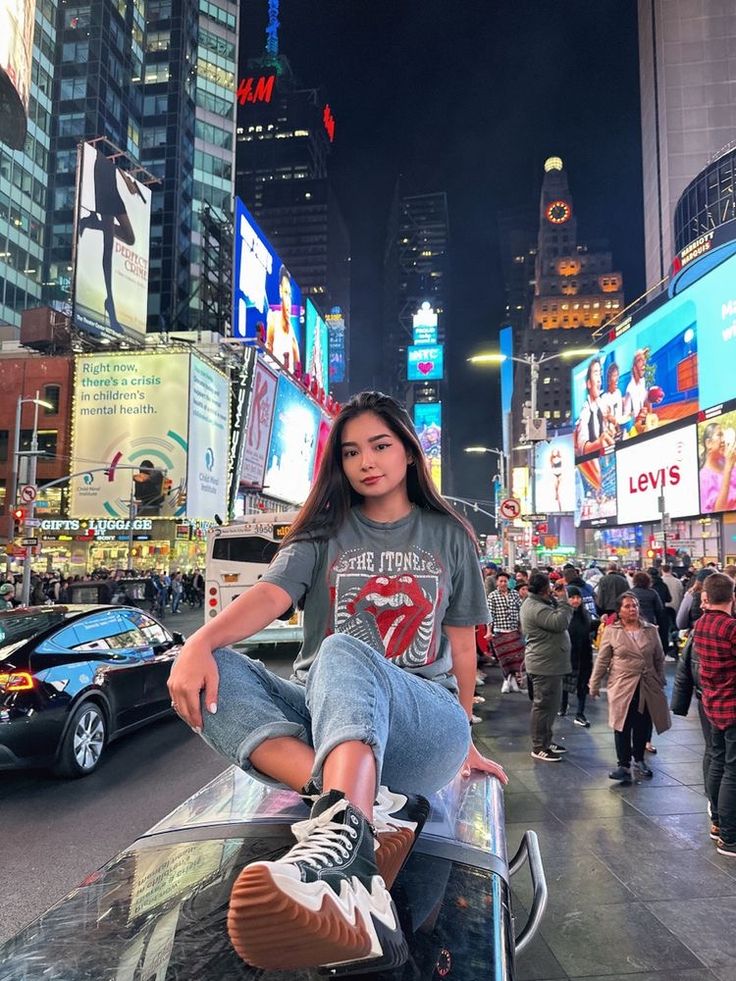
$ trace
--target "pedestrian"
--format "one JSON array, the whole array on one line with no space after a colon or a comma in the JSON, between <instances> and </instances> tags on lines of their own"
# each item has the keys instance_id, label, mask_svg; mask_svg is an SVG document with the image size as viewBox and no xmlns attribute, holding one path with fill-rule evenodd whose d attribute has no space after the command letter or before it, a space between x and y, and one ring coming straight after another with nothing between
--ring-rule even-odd
<instances>
[{"instance_id":1,"label":"pedestrian","mask_svg":"<svg viewBox=\"0 0 736 981\"><path fill-rule=\"evenodd\" d=\"M192 588L196 605L201 609L203 605L205 586L205 580L199 568L195 568L192 577Z\"/></svg>"},{"instance_id":2,"label":"pedestrian","mask_svg":"<svg viewBox=\"0 0 736 981\"><path fill-rule=\"evenodd\" d=\"M711 726L711 757L708 775L708 794L711 810L711 836L716 838L718 853L736 859L736 620L733 615L734 599L734 582L729 576L714 572L703 584L706 606L694 627L693 642L698 658L703 707Z\"/></svg>"},{"instance_id":3,"label":"pedestrian","mask_svg":"<svg viewBox=\"0 0 736 981\"><path fill-rule=\"evenodd\" d=\"M585 714L589 680L591 676L593 660L592 639L598 627L598 619L593 620L585 604L581 590L575 586L567 586L568 601L573 609L573 613L568 629L571 645L571 673L564 676L561 708L559 714L562 718L567 714L569 695L575 693L577 701L574 724L587 729L591 726Z\"/></svg>"},{"instance_id":4,"label":"pedestrian","mask_svg":"<svg viewBox=\"0 0 736 981\"><path fill-rule=\"evenodd\" d=\"M531 681L533 695L530 725L533 758L544 762L557 762L566 749L553 742L553 723L561 702L563 676L571 672L570 639L567 631L573 611L567 600L564 584L560 582L555 587L553 598L548 575L535 570L529 577L527 598L522 604L520 618L521 630L526 642L525 663L528 677Z\"/></svg>"},{"instance_id":5,"label":"pedestrian","mask_svg":"<svg viewBox=\"0 0 736 981\"><path fill-rule=\"evenodd\" d=\"M662 580L666 585L670 593L670 600L665 603L665 614L667 618L669 633L669 641L664 655L671 651L673 656L677 659L676 617L684 592L683 584L673 573L671 564L667 563L662 566Z\"/></svg>"},{"instance_id":6,"label":"pedestrian","mask_svg":"<svg viewBox=\"0 0 736 981\"><path fill-rule=\"evenodd\" d=\"M681 716L687 716L694 694L696 701L699 720L704 740L704 748L702 764L705 797L709 799L709 777L712 752L712 728L703 706L698 653L694 645L694 636L692 631L679 657L674 680L670 706L672 713ZM711 830L711 838L717 840L719 836L719 827L712 823ZM711 817L714 810L709 800Z\"/></svg>"},{"instance_id":7,"label":"pedestrian","mask_svg":"<svg viewBox=\"0 0 736 981\"><path fill-rule=\"evenodd\" d=\"M617 598L617 619L605 629L589 685L591 697L599 698L601 682L607 675L609 724L613 730L618 766L608 774L611 779L627 784L632 782L631 760L633 755L634 775L651 779L653 772L643 758L652 723L660 734L672 726L665 694L664 655L657 627L642 618L637 597L628 591Z\"/></svg>"},{"instance_id":8,"label":"pedestrian","mask_svg":"<svg viewBox=\"0 0 736 981\"><path fill-rule=\"evenodd\" d=\"M14 608L14 585L8 582L4 582L0 587L0 611L12 609Z\"/></svg>"},{"instance_id":9,"label":"pedestrian","mask_svg":"<svg viewBox=\"0 0 736 981\"><path fill-rule=\"evenodd\" d=\"M705 567L697 572L693 578L692 584L684 593L676 618L676 625L679 630L691 630L702 613L701 606L701 597L704 581L716 571L710 567Z\"/></svg>"},{"instance_id":10,"label":"pedestrian","mask_svg":"<svg viewBox=\"0 0 736 981\"><path fill-rule=\"evenodd\" d=\"M501 668L504 678L501 689L501 693L520 692L523 682L522 675L524 660L524 645L519 628L520 624L519 614L521 602L518 592L509 589L509 578L506 572L498 572L496 579L496 589L489 594L487 600L490 620L485 635L492 644L493 652Z\"/></svg>"},{"instance_id":11,"label":"pedestrian","mask_svg":"<svg viewBox=\"0 0 736 981\"><path fill-rule=\"evenodd\" d=\"M486 600L473 532L436 490L409 414L390 396L367 391L350 399L334 420L312 490L264 576L188 639L172 668L169 686L175 710L210 744L257 779L290 787L314 800L309 820L293 826L299 843L278 860L251 862L237 877L231 895L227 928L238 954L252 966L275 970L371 959L406 950L396 912L387 889L411 849L428 807L418 795L436 792L460 771L483 770L506 782L503 770L472 746L470 731L476 662L475 625L487 621ZM304 608L304 642L289 682L227 645L255 633L297 604ZM278 943L272 942L277 922L284 923ZM262 932L264 915L274 926ZM390 823L400 808L401 825Z\"/></svg>"},{"instance_id":12,"label":"pedestrian","mask_svg":"<svg viewBox=\"0 0 736 981\"><path fill-rule=\"evenodd\" d=\"M183 594L183 579L181 571L176 571L171 578L171 606L172 614L178 614Z\"/></svg>"},{"instance_id":13,"label":"pedestrian","mask_svg":"<svg viewBox=\"0 0 736 981\"><path fill-rule=\"evenodd\" d=\"M618 566L614 561L608 564L607 572L602 576L595 590L595 600L598 611L602 614L611 614L616 612L616 603L618 596L629 590L629 584L626 578L620 571Z\"/></svg>"}]
</instances>

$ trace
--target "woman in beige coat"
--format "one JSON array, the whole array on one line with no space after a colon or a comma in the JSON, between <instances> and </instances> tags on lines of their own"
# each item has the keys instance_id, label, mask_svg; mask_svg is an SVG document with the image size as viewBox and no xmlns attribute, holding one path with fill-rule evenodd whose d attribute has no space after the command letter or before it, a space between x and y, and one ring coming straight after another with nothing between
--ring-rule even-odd
<instances>
[{"instance_id":1,"label":"woman in beige coat","mask_svg":"<svg viewBox=\"0 0 736 981\"><path fill-rule=\"evenodd\" d=\"M614 730L618 765L608 776L623 783L632 783L631 760L633 754L635 776L652 778L653 773L644 760L645 745L650 734L652 722L659 733L671 728L671 719L665 693L664 655L657 626L641 619L637 597L627 591L617 598L617 619L605 629L589 686L592 697L597 698L602 680L608 675L609 724Z\"/></svg>"}]
</instances>

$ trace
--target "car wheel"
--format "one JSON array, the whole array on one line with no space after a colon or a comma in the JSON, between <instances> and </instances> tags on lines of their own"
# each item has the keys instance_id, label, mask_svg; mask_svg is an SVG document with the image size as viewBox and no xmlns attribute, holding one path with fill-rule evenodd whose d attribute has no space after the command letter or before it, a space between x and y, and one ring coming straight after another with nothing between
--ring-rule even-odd
<instances>
[{"instance_id":1,"label":"car wheel","mask_svg":"<svg viewBox=\"0 0 736 981\"><path fill-rule=\"evenodd\" d=\"M107 741L107 726L103 711L96 702L86 701L77 707L73 713L60 748L58 759L55 769L56 774L63 777L80 777L88 775L96 770L102 757Z\"/></svg>"}]
</instances>

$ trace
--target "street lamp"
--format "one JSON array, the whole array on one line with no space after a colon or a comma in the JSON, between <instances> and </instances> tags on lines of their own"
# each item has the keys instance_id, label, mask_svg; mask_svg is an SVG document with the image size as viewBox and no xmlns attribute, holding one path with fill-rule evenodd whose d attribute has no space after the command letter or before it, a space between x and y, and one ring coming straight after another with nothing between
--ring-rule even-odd
<instances>
[{"instance_id":1,"label":"street lamp","mask_svg":"<svg viewBox=\"0 0 736 981\"><path fill-rule=\"evenodd\" d=\"M500 482L502 491L506 491L505 455L502 449L483 446L470 446L464 448L464 452L471 454L480 454L487 453L499 455L499 470Z\"/></svg>"},{"instance_id":2,"label":"street lamp","mask_svg":"<svg viewBox=\"0 0 736 981\"><path fill-rule=\"evenodd\" d=\"M36 391L36 396L32 398L19 397L16 408L14 442L12 492L9 499L8 512L15 506L18 489L20 468L20 432L22 404L34 403L34 422L29 456L30 462L27 474L27 482L35 487L36 479L38 448L38 410L40 406L50 409L55 409L52 404L39 398L40 391ZM26 553L24 562L21 601L23 605L28 605L30 594L30 570L32 550L32 546L26 546ZM28 512L27 521L34 518L35 497L28 505Z\"/></svg>"}]
</instances>

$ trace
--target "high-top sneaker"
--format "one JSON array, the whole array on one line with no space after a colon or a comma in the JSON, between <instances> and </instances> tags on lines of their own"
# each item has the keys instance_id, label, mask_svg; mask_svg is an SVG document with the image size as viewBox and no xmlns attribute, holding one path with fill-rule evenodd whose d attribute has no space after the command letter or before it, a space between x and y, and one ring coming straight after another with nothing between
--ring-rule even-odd
<instances>
[{"instance_id":1,"label":"high-top sneaker","mask_svg":"<svg viewBox=\"0 0 736 981\"><path fill-rule=\"evenodd\" d=\"M232 889L228 914L228 933L235 949L242 959L256 967L275 970L322 966L339 975L343 967L347 974L356 962L363 962L364 971L389 969L405 962L407 949L394 904L376 865L374 832L365 817L338 791L332 791L317 798L308 820L291 826L297 842L278 862L253 862L242 870Z\"/></svg>"}]
</instances>

